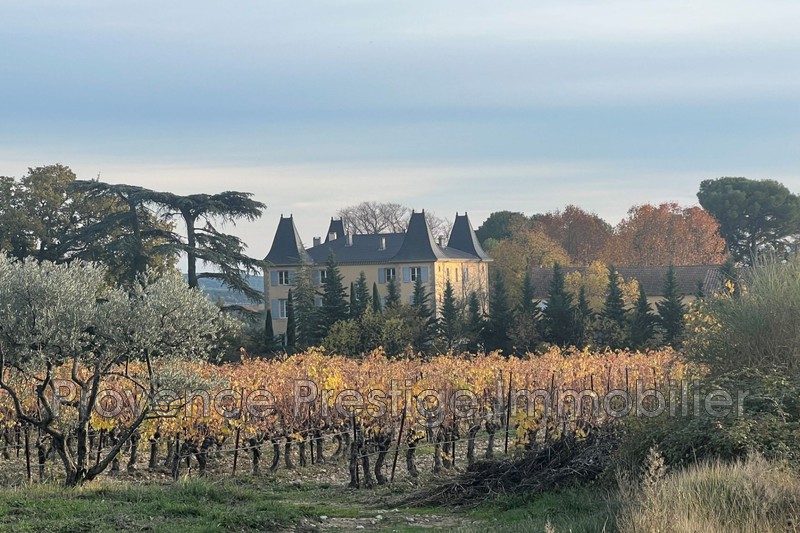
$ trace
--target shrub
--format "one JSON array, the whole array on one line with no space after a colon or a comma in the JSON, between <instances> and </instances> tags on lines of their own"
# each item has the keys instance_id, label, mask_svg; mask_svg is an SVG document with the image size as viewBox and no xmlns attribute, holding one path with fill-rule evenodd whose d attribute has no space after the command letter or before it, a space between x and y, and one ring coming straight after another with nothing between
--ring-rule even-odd
<instances>
[{"instance_id":1,"label":"shrub","mask_svg":"<svg viewBox=\"0 0 800 533\"><path fill-rule=\"evenodd\" d=\"M795 375L800 367L800 260L786 262L764 261L744 273L740 286L728 284L722 294L704 301L695 306L688 316L688 337L684 347L685 354L693 360L708 366L713 374L719 374L743 368L755 368L767 370L777 369Z\"/></svg>"},{"instance_id":2,"label":"shrub","mask_svg":"<svg viewBox=\"0 0 800 533\"><path fill-rule=\"evenodd\" d=\"M779 373L769 373L752 370L741 370L700 382L701 397L711 390L722 389L730 393L735 404L738 392L743 395L742 410L740 415L734 410L726 417L713 417L702 408L694 414L693 400L689 394L688 416L682 416L682 405L677 403L675 416L670 416L669 410L657 418L626 418L626 435L614 458L614 469L632 470L644 461L649 448L657 443L670 467L686 466L700 460L743 458L750 452L756 452L768 458L800 465L800 454L796 444L800 441L800 379L793 379Z\"/></svg>"}]
</instances>

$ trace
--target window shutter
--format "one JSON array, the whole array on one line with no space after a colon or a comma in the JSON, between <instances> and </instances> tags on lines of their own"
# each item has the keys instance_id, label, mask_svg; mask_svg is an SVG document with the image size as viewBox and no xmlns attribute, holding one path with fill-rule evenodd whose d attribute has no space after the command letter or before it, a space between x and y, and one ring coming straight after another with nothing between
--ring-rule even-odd
<instances>
[{"instance_id":1,"label":"window shutter","mask_svg":"<svg viewBox=\"0 0 800 533\"><path fill-rule=\"evenodd\" d=\"M273 286L273 287L278 285L278 271L271 271L270 274L271 282L271 286Z\"/></svg>"},{"instance_id":2,"label":"window shutter","mask_svg":"<svg viewBox=\"0 0 800 533\"><path fill-rule=\"evenodd\" d=\"M427 283L428 281L428 267L422 267L421 270L421 279L422 283Z\"/></svg>"},{"instance_id":3,"label":"window shutter","mask_svg":"<svg viewBox=\"0 0 800 533\"><path fill-rule=\"evenodd\" d=\"M323 303L323 298L318 296L319 297L315 297L315 306L318 307L322 307Z\"/></svg>"},{"instance_id":4,"label":"window shutter","mask_svg":"<svg viewBox=\"0 0 800 533\"><path fill-rule=\"evenodd\" d=\"M280 315L280 311L279 300L276 299L272 299L271 302L272 314L273 320L281 318Z\"/></svg>"},{"instance_id":5,"label":"window shutter","mask_svg":"<svg viewBox=\"0 0 800 533\"><path fill-rule=\"evenodd\" d=\"M380 284L385 284L386 282L386 272L385 268L379 268L378 271L378 280Z\"/></svg>"},{"instance_id":6,"label":"window shutter","mask_svg":"<svg viewBox=\"0 0 800 533\"><path fill-rule=\"evenodd\" d=\"M290 285L293 285L295 281L295 276L296 272L294 271L289 271L288 274L288 280Z\"/></svg>"},{"instance_id":7,"label":"window shutter","mask_svg":"<svg viewBox=\"0 0 800 533\"><path fill-rule=\"evenodd\" d=\"M410 282L410 268L408 267L403 267L403 282L408 283Z\"/></svg>"}]
</instances>

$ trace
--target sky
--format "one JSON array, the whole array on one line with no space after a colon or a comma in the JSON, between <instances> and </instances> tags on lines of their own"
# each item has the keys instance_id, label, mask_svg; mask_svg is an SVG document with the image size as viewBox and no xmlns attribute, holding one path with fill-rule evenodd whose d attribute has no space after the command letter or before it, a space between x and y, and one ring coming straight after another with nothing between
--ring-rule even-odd
<instances>
[{"instance_id":1,"label":"sky","mask_svg":"<svg viewBox=\"0 0 800 533\"><path fill-rule=\"evenodd\" d=\"M29 167L60 163L70 166L80 178L133 184L182 194L234 190L250 192L269 207L259 221L226 227L247 242L249 255L262 258L268 251L280 216L292 214L306 246L323 233L338 208L368 200L394 202L449 218L466 210L475 228L493 211L547 212L575 203L616 225L633 204L673 201L694 206L700 181L725 176L778 179L796 193L800 187L800 1L619 0L485 1L459 0L221 1L0 0L0 175L22 177Z\"/></svg>"}]
</instances>

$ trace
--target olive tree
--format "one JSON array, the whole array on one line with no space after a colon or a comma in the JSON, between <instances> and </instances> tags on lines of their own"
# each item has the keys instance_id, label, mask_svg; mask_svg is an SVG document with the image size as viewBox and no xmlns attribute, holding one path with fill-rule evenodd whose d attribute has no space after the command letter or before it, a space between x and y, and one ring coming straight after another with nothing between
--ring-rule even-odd
<instances>
[{"instance_id":1,"label":"olive tree","mask_svg":"<svg viewBox=\"0 0 800 533\"><path fill-rule=\"evenodd\" d=\"M178 273L155 278L144 274L127 290L106 285L104 268L93 264L76 261L68 264L38 263L32 260L14 261L0 254L0 387L9 397L12 411L18 420L39 429L51 438L53 447L64 466L67 486L75 486L91 480L104 471L128 439L145 420L164 415L159 408L159 393L168 390L181 390L199 385L192 373L175 371L178 362L210 356L221 347L222 339L239 326L224 314L196 289L188 289ZM129 383L137 404L132 416L119 421L120 438L94 462L89 459L90 420L104 391L104 381L115 380ZM125 372L125 361L141 361L144 371L132 375ZM72 389L68 398L60 388Z\"/></svg>"}]
</instances>

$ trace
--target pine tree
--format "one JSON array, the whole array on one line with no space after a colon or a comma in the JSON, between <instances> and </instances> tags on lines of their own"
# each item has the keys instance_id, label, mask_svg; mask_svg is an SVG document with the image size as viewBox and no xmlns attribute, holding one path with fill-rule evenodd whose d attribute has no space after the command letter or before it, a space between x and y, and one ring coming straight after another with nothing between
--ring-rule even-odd
<instances>
[{"instance_id":1,"label":"pine tree","mask_svg":"<svg viewBox=\"0 0 800 533\"><path fill-rule=\"evenodd\" d=\"M293 352L296 344L296 325L292 290L288 290L287 305L287 319L286 344L287 352Z\"/></svg>"},{"instance_id":2,"label":"pine tree","mask_svg":"<svg viewBox=\"0 0 800 533\"><path fill-rule=\"evenodd\" d=\"M457 304L455 297L453 288L449 279L447 279L443 294L443 298L440 315L438 322L438 333L445 347L448 352L455 350L458 346L458 342L461 337L462 322L461 315L461 311Z\"/></svg>"},{"instance_id":3,"label":"pine tree","mask_svg":"<svg viewBox=\"0 0 800 533\"><path fill-rule=\"evenodd\" d=\"M606 291L606 297L602 312L603 317L622 327L625 320L625 310L622 290L620 286L618 273L613 266L608 266L608 272L609 282Z\"/></svg>"},{"instance_id":4,"label":"pine tree","mask_svg":"<svg viewBox=\"0 0 800 533\"><path fill-rule=\"evenodd\" d=\"M480 302L476 292L472 291L469 296L468 301L468 306L467 311L468 315L466 327L467 328L466 335L468 339L468 343L466 347L467 351L471 353L477 353L482 350L482 340L484 337L485 322L481 312Z\"/></svg>"},{"instance_id":5,"label":"pine tree","mask_svg":"<svg viewBox=\"0 0 800 533\"><path fill-rule=\"evenodd\" d=\"M652 312L643 286L640 282L638 299L631 313L630 325L629 344L632 349L643 349L653 337L656 318Z\"/></svg>"},{"instance_id":6,"label":"pine tree","mask_svg":"<svg viewBox=\"0 0 800 533\"><path fill-rule=\"evenodd\" d=\"M372 310L375 315L380 315L382 312L382 304L380 294L378 288L377 283L373 283L372 300Z\"/></svg>"},{"instance_id":7,"label":"pine tree","mask_svg":"<svg viewBox=\"0 0 800 533\"><path fill-rule=\"evenodd\" d=\"M514 314L509 304L506 287L502 276L498 270L494 276L490 294L489 313L486 330L486 348L489 350L501 350L507 355L511 353L512 349L511 341L509 333L509 329L514 319Z\"/></svg>"},{"instance_id":8,"label":"pine tree","mask_svg":"<svg viewBox=\"0 0 800 533\"><path fill-rule=\"evenodd\" d=\"M696 285L696 290L694 295L697 300L704 299L706 296L704 288L704 284L702 280L697 280Z\"/></svg>"},{"instance_id":9,"label":"pine tree","mask_svg":"<svg viewBox=\"0 0 800 533\"><path fill-rule=\"evenodd\" d=\"M351 288L351 301L355 300L356 304L355 309L355 314L351 314L353 318L359 318L370 306L370 295L365 273L362 270L355 284L354 288Z\"/></svg>"},{"instance_id":10,"label":"pine tree","mask_svg":"<svg viewBox=\"0 0 800 533\"><path fill-rule=\"evenodd\" d=\"M684 316L687 311L686 307L683 303L678 287L677 280L675 276L674 267L670 265L665 278L663 300L656 303L660 323L664 333L664 339L667 344L674 346L678 343L683 330L684 322Z\"/></svg>"},{"instance_id":11,"label":"pine tree","mask_svg":"<svg viewBox=\"0 0 800 533\"><path fill-rule=\"evenodd\" d=\"M323 287L322 305L320 311L321 318L320 323L323 338L327 334L331 326L337 322L348 318L349 308L346 291L343 285L343 277L340 272L333 253L331 252L328 257L326 265L326 275Z\"/></svg>"},{"instance_id":12,"label":"pine tree","mask_svg":"<svg viewBox=\"0 0 800 533\"><path fill-rule=\"evenodd\" d=\"M391 309L395 309L401 305L401 299L400 290L394 277L387 282L387 295L386 299L385 306L387 310Z\"/></svg>"},{"instance_id":13,"label":"pine tree","mask_svg":"<svg viewBox=\"0 0 800 533\"><path fill-rule=\"evenodd\" d=\"M573 303L573 296L565 288L564 276L560 266L557 262L553 268L553 276L549 288L547 305L542 313L545 330L545 339L554 344L564 346L575 342L575 309Z\"/></svg>"},{"instance_id":14,"label":"pine tree","mask_svg":"<svg viewBox=\"0 0 800 533\"><path fill-rule=\"evenodd\" d=\"M608 266L608 273L609 281L606 291L606 297L601 314L602 321L600 328L600 342L613 349L622 348L625 342L625 330L626 326L624 301L618 274L613 266Z\"/></svg>"}]
</instances>

